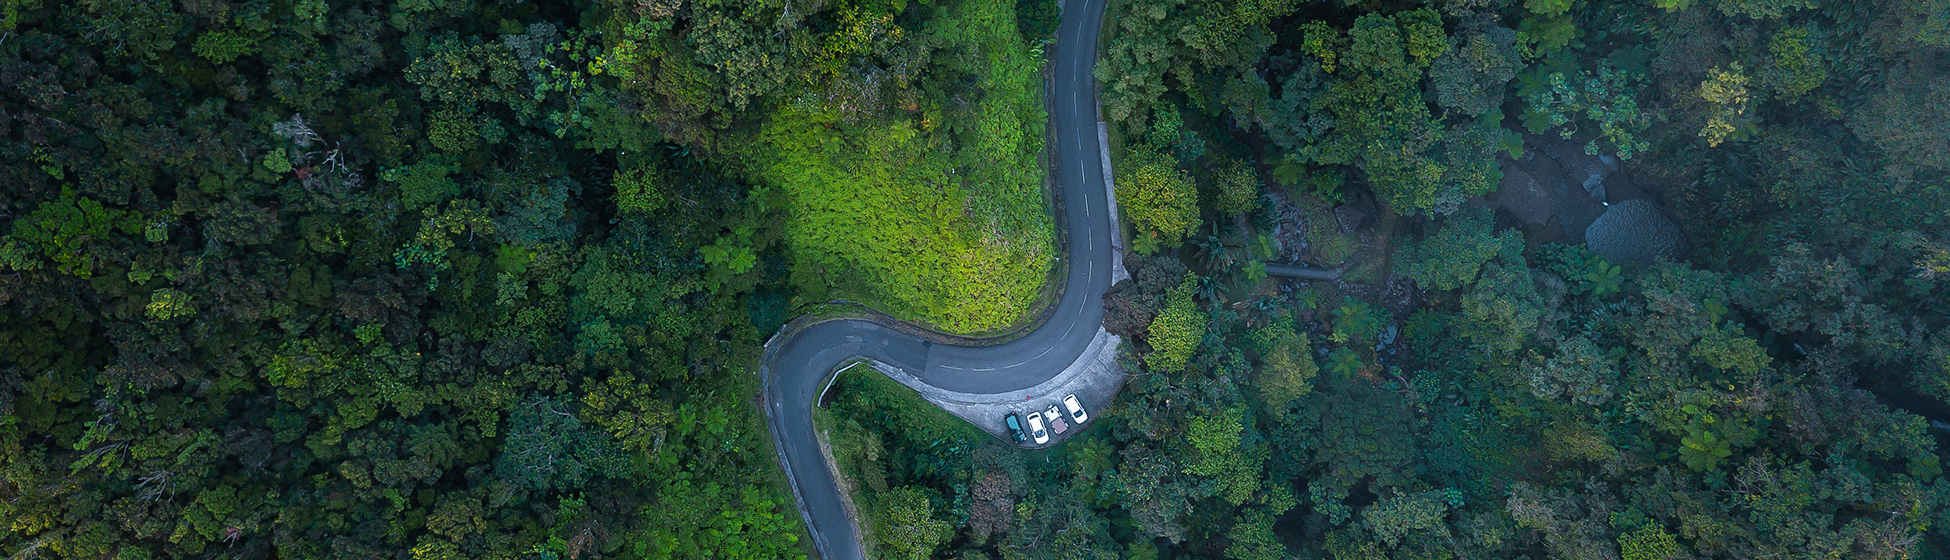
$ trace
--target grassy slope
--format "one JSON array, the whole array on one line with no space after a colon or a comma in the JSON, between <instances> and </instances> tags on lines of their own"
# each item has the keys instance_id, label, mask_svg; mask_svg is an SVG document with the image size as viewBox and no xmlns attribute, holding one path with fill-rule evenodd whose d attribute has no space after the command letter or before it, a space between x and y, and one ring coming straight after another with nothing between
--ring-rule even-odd
<instances>
[{"instance_id":1,"label":"grassy slope","mask_svg":"<svg viewBox=\"0 0 1950 560\"><path fill-rule=\"evenodd\" d=\"M895 316L962 333L994 330L1023 320L1042 289L1054 255L1054 226L1041 191L1044 173L1036 158L1043 148L1043 112L1036 61L1016 29L1013 3L990 0L967 0L925 29L937 45L965 45L965 51L937 54L937 63L956 65L974 76L981 99L963 104L938 100L914 116L859 124L843 123L839 116L802 107L786 107L764 128L765 181L784 189L791 213L788 245L795 264L795 280L811 298L844 298L866 302Z\"/></svg>"}]
</instances>

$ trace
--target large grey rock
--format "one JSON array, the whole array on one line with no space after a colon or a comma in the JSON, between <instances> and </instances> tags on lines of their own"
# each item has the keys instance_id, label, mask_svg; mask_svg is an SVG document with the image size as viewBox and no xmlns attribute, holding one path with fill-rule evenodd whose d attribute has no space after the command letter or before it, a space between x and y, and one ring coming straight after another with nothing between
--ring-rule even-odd
<instances>
[{"instance_id":1,"label":"large grey rock","mask_svg":"<svg viewBox=\"0 0 1950 560\"><path fill-rule=\"evenodd\" d=\"M1631 199L1612 205L1586 229L1586 243L1588 248L1602 255L1610 262L1620 264L1648 264L1660 257L1678 260L1685 250L1685 239L1679 227L1666 217L1657 204L1645 199Z\"/></svg>"}]
</instances>

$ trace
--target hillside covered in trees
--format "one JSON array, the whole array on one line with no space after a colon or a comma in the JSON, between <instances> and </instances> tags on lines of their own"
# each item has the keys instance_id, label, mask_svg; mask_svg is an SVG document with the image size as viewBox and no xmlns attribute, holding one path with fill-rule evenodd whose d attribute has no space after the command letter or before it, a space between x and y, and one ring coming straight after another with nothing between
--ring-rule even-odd
<instances>
[{"instance_id":1,"label":"hillside covered in trees","mask_svg":"<svg viewBox=\"0 0 1950 560\"><path fill-rule=\"evenodd\" d=\"M810 551L756 404L760 344L791 317L847 299L947 332L996 332L1030 319L1058 249L1044 190L1043 54L1059 16L1055 0L0 0L0 522L0 555L27 559L352 558L369 559L804 558ZM876 374L843 374L822 414L878 559L1449 559L1935 558L1950 555L1950 484L1942 470L1950 397L1950 10L1945 0L1123 0L1110 4L1098 68L1133 276L1106 295L1106 327L1125 338L1126 392L1058 448L1025 452L972 429ZM1304 282L1275 275L1283 265L1336 271L1338 280Z\"/></svg>"},{"instance_id":2,"label":"hillside covered in trees","mask_svg":"<svg viewBox=\"0 0 1950 560\"><path fill-rule=\"evenodd\" d=\"M872 378L842 384L832 406L844 471L863 485L875 540L885 558L1302 559L1540 558L1602 560L1721 558L1936 558L1950 554L1950 482L1943 477L1944 437L1950 434L1950 71L1950 5L1939 1L1707 0L1435 0L1430 2L1129 0L1111 5L1098 75L1112 132L1119 199L1132 240L1131 280L1110 291L1106 327L1127 338L1128 389L1081 434L1051 450L1021 453L980 434L939 429L923 401ZM1340 273L1336 281L1285 280L1268 272L1294 263Z\"/></svg>"},{"instance_id":3,"label":"hillside covered in trees","mask_svg":"<svg viewBox=\"0 0 1950 560\"><path fill-rule=\"evenodd\" d=\"M1039 54L1055 23L1055 2L1039 1L679 1L5 0L0 9L0 417L0 558L796 558L809 550L755 405L758 345L805 304L846 297L946 329L983 331L1022 321L1042 288L1055 242L1043 191Z\"/></svg>"}]
</instances>

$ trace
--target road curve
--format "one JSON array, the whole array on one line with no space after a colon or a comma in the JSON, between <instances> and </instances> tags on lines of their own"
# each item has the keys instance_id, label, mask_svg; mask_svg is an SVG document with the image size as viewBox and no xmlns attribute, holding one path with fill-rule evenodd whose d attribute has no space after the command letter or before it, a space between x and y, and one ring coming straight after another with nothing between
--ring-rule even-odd
<instances>
[{"instance_id":1,"label":"road curve","mask_svg":"<svg viewBox=\"0 0 1950 560\"><path fill-rule=\"evenodd\" d=\"M764 407L779 456L821 560L865 560L859 533L845 510L844 498L819 446L811 417L815 401L838 366L865 357L910 372L923 382L953 392L995 394L1032 387L1056 375L1076 360L1100 329L1104 312L1100 296L1111 286L1115 254L1112 206L1107 192L1098 133L1094 68L1097 41L1105 0L1065 0L1062 20L1052 49L1053 81L1048 104L1055 178L1063 203L1069 271L1059 303L1037 330L1003 345L966 347L927 343L913 336L864 320L843 320L818 323L768 344L761 368L764 379Z\"/></svg>"}]
</instances>

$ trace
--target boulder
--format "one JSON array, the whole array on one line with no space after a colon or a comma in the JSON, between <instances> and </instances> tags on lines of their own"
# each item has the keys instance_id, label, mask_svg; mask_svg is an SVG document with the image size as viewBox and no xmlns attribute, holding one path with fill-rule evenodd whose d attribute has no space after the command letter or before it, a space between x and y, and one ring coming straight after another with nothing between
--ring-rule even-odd
<instances>
[{"instance_id":1,"label":"boulder","mask_svg":"<svg viewBox=\"0 0 1950 560\"><path fill-rule=\"evenodd\" d=\"M1586 229L1586 244L1588 248L1604 256L1608 261L1618 264L1648 264L1661 257L1674 260L1680 259L1685 250L1685 240L1682 230L1668 218L1657 204L1649 200L1640 198L1628 200L1609 206L1605 212Z\"/></svg>"}]
</instances>

